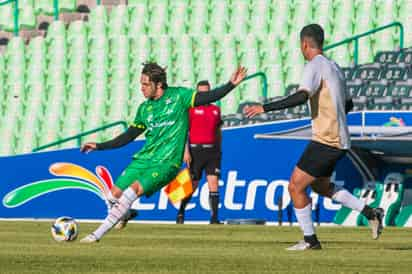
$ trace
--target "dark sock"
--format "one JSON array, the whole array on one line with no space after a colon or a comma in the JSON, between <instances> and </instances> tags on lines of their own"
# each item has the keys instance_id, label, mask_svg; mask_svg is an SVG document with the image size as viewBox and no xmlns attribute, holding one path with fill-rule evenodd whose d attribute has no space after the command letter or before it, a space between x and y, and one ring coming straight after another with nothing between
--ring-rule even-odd
<instances>
[{"instance_id":1,"label":"dark sock","mask_svg":"<svg viewBox=\"0 0 412 274\"><path fill-rule=\"evenodd\" d=\"M178 213L178 215L183 215L185 211L185 209L190 200L191 200L192 196L193 195L191 195L187 197L181 201L180 207Z\"/></svg>"},{"instance_id":2,"label":"dark sock","mask_svg":"<svg viewBox=\"0 0 412 274\"><path fill-rule=\"evenodd\" d=\"M211 210L211 219L216 220L218 219L218 214L219 196L219 192L210 192L209 195L209 202Z\"/></svg>"},{"instance_id":3,"label":"dark sock","mask_svg":"<svg viewBox=\"0 0 412 274\"><path fill-rule=\"evenodd\" d=\"M372 208L367 205L364 205L366 206L362 209L361 214L362 214L369 220L373 219L377 216L374 215L376 215L373 209L374 208Z\"/></svg>"},{"instance_id":4,"label":"dark sock","mask_svg":"<svg viewBox=\"0 0 412 274\"><path fill-rule=\"evenodd\" d=\"M309 243L312 246L318 244L319 242L317 238L316 234L315 234L308 236L304 236L304 238L305 242Z\"/></svg>"}]
</instances>

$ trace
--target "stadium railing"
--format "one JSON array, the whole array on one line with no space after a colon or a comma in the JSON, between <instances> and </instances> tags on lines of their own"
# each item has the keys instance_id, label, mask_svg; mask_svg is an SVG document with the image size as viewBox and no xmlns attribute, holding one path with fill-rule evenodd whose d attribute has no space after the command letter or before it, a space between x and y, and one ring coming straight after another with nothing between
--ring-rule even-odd
<instances>
[{"instance_id":1,"label":"stadium railing","mask_svg":"<svg viewBox=\"0 0 412 274\"><path fill-rule=\"evenodd\" d=\"M33 149L32 152L38 152L45 149L62 144L63 143L68 142L73 140L77 140L78 147L79 145L80 147L82 137L84 137L95 133L101 131L114 127L121 125L125 131L127 129L128 125L125 121L117 121L91 130L72 136L62 139L56 141L48 144L43 145Z\"/></svg>"},{"instance_id":2,"label":"stadium railing","mask_svg":"<svg viewBox=\"0 0 412 274\"><path fill-rule=\"evenodd\" d=\"M359 49L359 39L363 37L369 36L373 34L384 30L390 28L399 28L399 47L400 51L403 47L404 43L404 29L403 25L399 22L395 22L388 24L368 31L348 38L333 44L327 46L322 50L326 51L336 47L340 46L354 42L354 65L358 65Z\"/></svg>"}]
</instances>

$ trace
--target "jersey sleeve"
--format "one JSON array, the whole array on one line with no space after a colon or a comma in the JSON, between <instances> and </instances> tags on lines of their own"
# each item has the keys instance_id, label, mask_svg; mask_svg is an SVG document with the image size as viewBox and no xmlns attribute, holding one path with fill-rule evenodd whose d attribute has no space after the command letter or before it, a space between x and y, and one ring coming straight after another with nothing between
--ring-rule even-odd
<instances>
[{"instance_id":1,"label":"jersey sleeve","mask_svg":"<svg viewBox=\"0 0 412 274\"><path fill-rule=\"evenodd\" d=\"M321 76L320 71L317 67L315 63L308 63L304 68L302 77L298 90L305 90L309 95L311 97L317 93L319 89L321 82Z\"/></svg>"},{"instance_id":2,"label":"jersey sleeve","mask_svg":"<svg viewBox=\"0 0 412 274\"><path fill-rule=\"evenodd\" d=\"M179 88L180 94L182 100L183 106L187 107L185 108L190 108L194 106L194 100L196 95L196 91L192 89L184 88Z\"/></svg>"},{"instance_id":3,"label":"jersey sleeve","mask_svg":"<svg viewBox=\"0 0 412 274\"><path fill-rule=\"evenodd\" d=\"M142 118L143 112L143 105L140 105L137 111L134 119L132 123L130 123L130 126L135 127L141 129L146 129L146 125L144 123L143 116Z\"/></svg>"}]
</instances>

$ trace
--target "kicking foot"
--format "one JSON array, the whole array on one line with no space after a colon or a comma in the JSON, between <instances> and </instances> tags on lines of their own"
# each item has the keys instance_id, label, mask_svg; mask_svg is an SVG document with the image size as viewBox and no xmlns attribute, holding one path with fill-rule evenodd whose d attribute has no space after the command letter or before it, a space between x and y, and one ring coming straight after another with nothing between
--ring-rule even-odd
<instances>
[{"instance_id":1,"label":"kicking foot","mask_svg":"<svg viewBox=\"0 0 412 274\"><path fill-rule=\"evenodd\" d=\"M98 239L97 239L95 235L93 233L88 235L79 241L81 242L79 243L96 243L100 240Z\"/></svg>"},{"instance_id":2,"label":"kicking foot","mask_svg":"<svg viewBox=\"0 0 412 274\"><path fill-rule=\"evenodd\" d=\"M176 218L176 224L184 224L184 214L178 214Z\"/></svg>"},{"instance_id":3,"label":"kicking foot","mask_svg":"<svg viewBox=\"0 0 412 274\"><path fill-rule=\"evenodd\" d=\"M122 219L115 225L115 229L119 229L117 230L123 229L125 228L129 220L133 219L138 216L138 211L134 209L130 209Z\"/></svg>"},{"instance_id":4,"label":"kicking foot","mask_svg":"<svg viewBox=\"0 0 412 274\"><path fill-rule=\"evenodd\" d=\"M318 250L322 249L320 242L318 242L314 244L311 245L311 244L303 240L301 240L296 244L288 248L285 249L288 251L301 251L313 249L314 250Z\"/></svg>"},{"instance_id":5,"label":"kicking foot","mask_svg":"<svg viewBox=\"0 0 412 274\"><path fill-rule=\"evenodd\" d=\"M375 214L374 218L368 220L369 226L371 228L372 232L372 238L375 240L377 240L382 232L383 230L383 222L384 212L382 208L375 208L373 210Z\"/></svg>"}]
</instances>

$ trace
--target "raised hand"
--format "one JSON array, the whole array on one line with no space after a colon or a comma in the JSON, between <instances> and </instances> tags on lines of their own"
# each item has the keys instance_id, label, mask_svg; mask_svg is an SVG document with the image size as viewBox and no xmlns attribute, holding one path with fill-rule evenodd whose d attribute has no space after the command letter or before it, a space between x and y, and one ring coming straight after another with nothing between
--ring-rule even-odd
<instances>
[{"instance_id":1,"label":"raised hand","mask_svg":"<svg viewBox=\"0 0 412 274\"><path fill-rule=\"evenodd\" d=\"M232 74L230 81L233 85L237 86L241 82L243 81L247 74L247 70L245 67L239 66L236 71Z\"/></svg>"},{"instance_id":2,"label":"raised hand","mask_svg":"<svg viewBox=\"0 0 412 274\"><path fill-rule=\"evenodd\" d=\"M264 112L263 106L261 105L254 105L250 106L245 106L243 110L244 114L249 118L251 118L255 116Z\"/></svg>"},{"instance_id":3,"label":"raised hand","mask_svg":"<svg viewBox=\"0 0 412 274\"><path fill-rule=\"evenodd\" d=\"M96 143L92 142L87 142L89 143L85 143L81 148L80 151L84 153L88 153L92 151L97 150L97 146Z\"/></svg>"}]
</instances>

